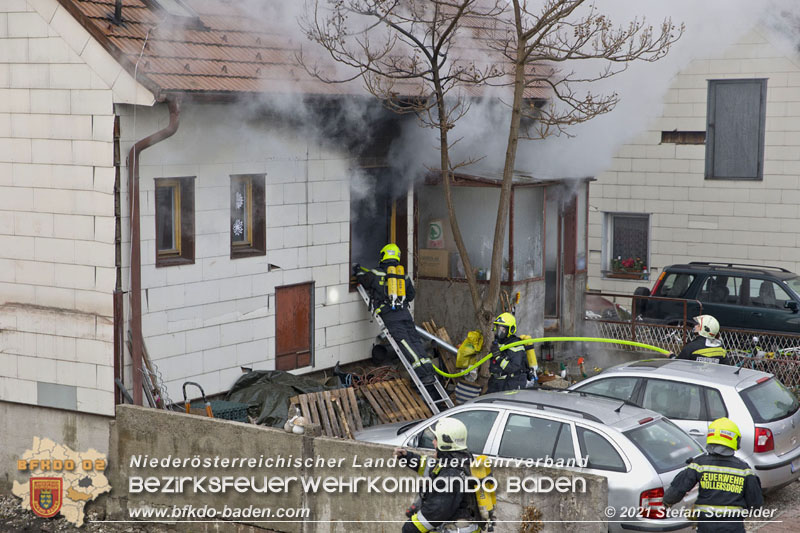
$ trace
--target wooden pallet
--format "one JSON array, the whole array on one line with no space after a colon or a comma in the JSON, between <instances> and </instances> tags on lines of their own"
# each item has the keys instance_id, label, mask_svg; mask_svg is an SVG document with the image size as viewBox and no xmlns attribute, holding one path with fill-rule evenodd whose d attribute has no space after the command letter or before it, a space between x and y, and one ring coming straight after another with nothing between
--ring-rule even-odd
<instances>
[{"instance_id":1,"label":"wooden pallet","mask_svg":"<svg viewBox=\"0 0 800 533\"><path fill-rule=\"evenodd\" d=\"M397 379L395 380L384 381L360 387L359 390L366 398L378 416L382 423L390 423L404 421L412 421L430 417L432 414L430 409L415 390L408 379Z\"/></svg>"},{"instance_id":2,"label":"wooden pallet","mask_svg":"<svg viewBox=\"0 0 800 533\"><path fill-rule=\"evenodd\" d=\"M348 387L335 390L304 394L290 398L290 405L299 408L303 416L312 423L320 426L323 434L330 437L353 438L354 431L362 431L363 427L353 387Z\"/></svg>"}]
</instances>

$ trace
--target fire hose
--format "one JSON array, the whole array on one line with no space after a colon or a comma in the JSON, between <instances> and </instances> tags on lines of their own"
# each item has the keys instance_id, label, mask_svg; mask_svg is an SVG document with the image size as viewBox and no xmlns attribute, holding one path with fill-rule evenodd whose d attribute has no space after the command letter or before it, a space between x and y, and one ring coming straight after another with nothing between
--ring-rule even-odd
<instances>
[{"instance_id":1,"label":"fire hose","mask_svg":"<svg viewBox=\"0 0 800 533\"><path fill-rule=\"evenodd\" d=\"M655 351L665 355L670 355L670 351L650 345L633 341L601 338L579 337L546 337L542 338L525 339L503 346L502 350L508 349L520 345L547 342L568 342L572 341L583 342L593 342L617 344L621 344L639 347ZM496 354L490 351L485 357L466 369L460 372L451 374L443 371L434 365L433 367L437 373L446 378L454 378L463 376L475 369Z\"/></svg>"}]
</instances>

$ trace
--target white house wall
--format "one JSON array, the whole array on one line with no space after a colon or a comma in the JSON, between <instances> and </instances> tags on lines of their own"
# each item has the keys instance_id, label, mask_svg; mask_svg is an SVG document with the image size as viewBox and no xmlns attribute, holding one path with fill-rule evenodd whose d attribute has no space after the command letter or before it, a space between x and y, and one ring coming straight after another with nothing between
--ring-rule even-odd
<instances>
[{"instance_id":1,"label":"white house wall","mask_svg":"<svg viewBox=\"0 0 800 533\"><path fill-rule=\"evenodd\" d=\"M55 0L3 0L0 4L0 401L50 406L102 414L113 414L112 292L115 284L114 253L113 101L152 101L152 95L135 83Z\"/></svg>"},{"instance_id":2,"label":"white house wall","mask_svg":"<svg viewBox=\"0 0 800 533\"><path fill-rule=\"evenodd\" d=\"M314 368L302 368L300 372L333 366L337 361L352 362L369 356L372 340L377 333L356 293L349 293L349 209L350 161L345 155L320 147L309 135L294 129L277 127L278 118L248 125L247 110L230 105L183 104L177 134L141 152L142 314L146 349L162 374L172 399L179 400L183 381L198 381L208 394L226 391L242 373L241 367L275 369L275 286L314 281ZM195 176L195 264L155 268L154 178ZM231 174L266 174L266 256L230 259L230 178ZM166 126L169 116L165 104L152 108L117 106L121 118L122 154L127 154L132 143ZM126 218L123 227L123 284L129 286L129 232ZM270 271L269 264L281 267Z\"/></svg>"},{"instance_id":3,"label":"white house wall","mask_svg":"<svg viewBox=\"0 0 800 533\"><path fill-rule=\"evenodd\" d=\"M600 175L590 188L589 241L589 288L630 294L639 285L651 286L653 281L604 279L600 270L607 270L602 253L609 245L604 239L604 213L650 213L649 264L658 271L671 264L692 261L719 261L774 265L800 273L800 228L797 223L800 198L800 66L758 32L753 32L717 59L696 59L675 78L666 96L662 115L632 141L619 150L610 169ZM766 131L763 181L705 180L705 145L660 144L662 131L706 131L708 79L767 78Z\"/></svg>"}]
</instances>

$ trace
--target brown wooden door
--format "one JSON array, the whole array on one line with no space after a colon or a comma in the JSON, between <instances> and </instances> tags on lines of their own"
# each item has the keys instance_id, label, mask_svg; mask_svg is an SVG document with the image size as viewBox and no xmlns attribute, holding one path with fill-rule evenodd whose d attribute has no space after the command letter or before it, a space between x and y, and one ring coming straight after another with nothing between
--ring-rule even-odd
<instances>
[{"instance_id":1,"label":"brown wooden door","mask_svg":"<svg viewBox=\"0 0 800 533\"><path fill-rule=\"evenodd\" d=\"M276 370L290 370L311 365L311 351L313 335L313 296L314 284L312 282L280 287L276 287Z\"/></svg>"}]
</instances>

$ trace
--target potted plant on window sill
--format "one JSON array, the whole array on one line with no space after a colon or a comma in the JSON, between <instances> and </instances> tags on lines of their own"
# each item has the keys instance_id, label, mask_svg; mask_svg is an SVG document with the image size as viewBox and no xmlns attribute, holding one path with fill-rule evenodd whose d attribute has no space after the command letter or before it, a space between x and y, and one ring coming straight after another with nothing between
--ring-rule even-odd
<instances>
[{"instance_id":1,"label":"potted plant on window sill","mask_svg":"<svg viewBox=\"0 0 800 533\"><path fill-rule=\"evenodd\" d=\"M647 274L647 268L643 261L638 257L635 258L631 257L623 260L619 256L612 261L612 270L607 273L607 277L619 279L644 279Z\"/></svg>"}]
</instances>

